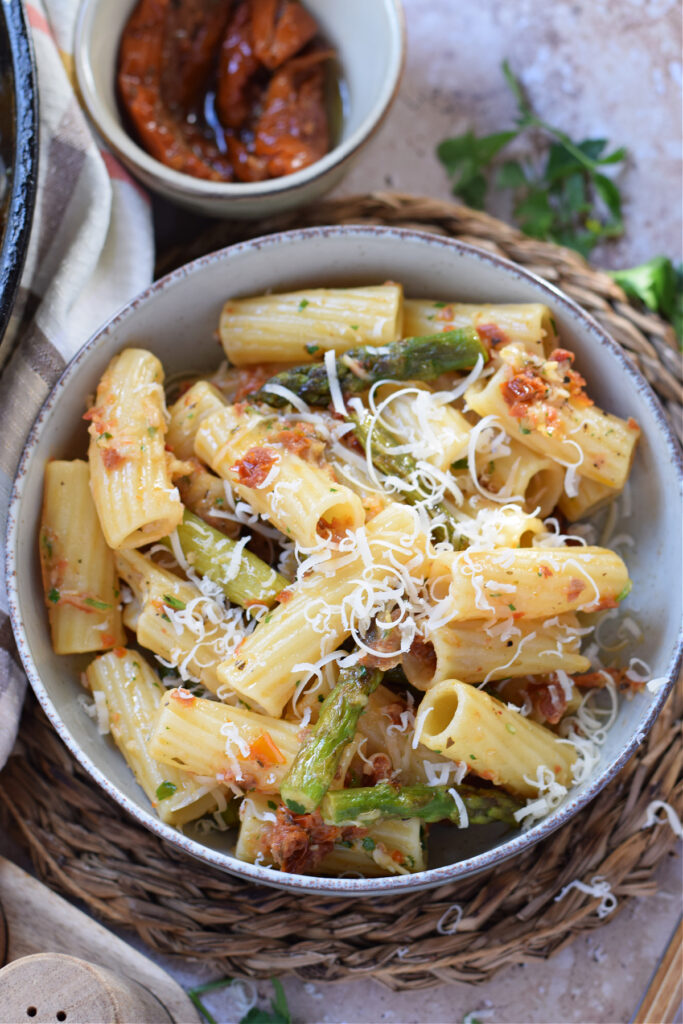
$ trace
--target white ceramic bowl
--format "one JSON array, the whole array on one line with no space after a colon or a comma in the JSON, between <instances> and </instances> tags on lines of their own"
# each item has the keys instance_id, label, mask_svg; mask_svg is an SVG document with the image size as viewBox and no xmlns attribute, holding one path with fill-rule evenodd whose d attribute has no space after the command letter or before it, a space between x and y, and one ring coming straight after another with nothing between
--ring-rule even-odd
<instances>
[{"instance_id":1,"label":"white ceramic bowl","mask_svg":"<svg viewBox=\"0 0 683 1024\"><path fill-rule=\"evenodd\" d=\"M680 457L654 394L613 341L571 300L527 271L486 252L436 236L380 227L328 227L289 232L243 243L198 260L151 286L102 328L73 359L49 397L32 429L14 486L8 524L7 565L10 612L21 658L40 702L69 749L99 784L141 823L176 846L216 866L263 883L284 888L344 894L382 894L436 886L491 867L524 850L562 825L598 792L631 755L652 724L674 680L681 657L681 589L670 576L680 564ZM562 806L527 832L499 835L494 827L461 831L445 825L430 834L430 870L418 874L375 879L327 878L282 874L234 859L229 837L215 834L200 841L166 826L156 817L116 748L101 736L74 698L81 690L77 679L88 657L59 658L52 652L39 572L37 540L45 462L50 458L84 456L86 437L81 417L86 400L112 356L129 344L144 344L160 357L168 373L214 368L218 355L214 334L222 304L228 297L312 286L372 283L389 279L401 281L410 296L442 296L465 301L544 302L550 306L564 344L576 351L579 370L587 377L591 393L602 406L625 417L633 415L643 428L632 474L633 513L628 528L637 541L627 558L634 585L627 607L642 623L645 639L634 653L648 661L655 676L669 678L669 685L656 696L645 693L623 703L593 778L569 794Z\"/></svg>"},{"instance_id":2,"label":"white ceramic bowl","mask_svg":"<svg viewBox=\"0 0 683 1024\"><path fill-rule=\"evenodd\" d=\"M333 188L347 171L352 159L378 128L397 92L404 61L405 37L401 0L306 0L306 6L316 18L324 36L336 48L348 94L346 111L339 141L323 158L309 167L288 176L257 183L220 183L199 179L171 169L147 154L129 135L123 125L115 93L115 74L120 35L137 0L82 0L76 27L74 53L78 84L89 115L110 148L141 183L174 202L206 215L235 218L266 217L309 203Z\"/></svg>"}]
</instances>

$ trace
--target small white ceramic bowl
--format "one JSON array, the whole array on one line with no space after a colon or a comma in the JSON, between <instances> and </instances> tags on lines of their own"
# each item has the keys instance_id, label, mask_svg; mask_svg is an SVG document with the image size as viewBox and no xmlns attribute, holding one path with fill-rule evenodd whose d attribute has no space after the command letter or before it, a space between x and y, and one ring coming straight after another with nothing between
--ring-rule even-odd
<instances>
[{"instance_id":1,"label":"small white ceramic bowl","mask_svg":"<svg viewBox=\"0 0 683 1024\"><path fill-rule=\"evenodd\" d=\"M164 166L136 143L124 127L116 97L115 80L119 42L124 26L137 0L83 0L77 20L74 47L75 64L79 88L91 119L112 151L145 186L178 204L209 216L237 218L266 217L309 203L333 188L348 170L352 159L377 129L397 93L405 56L405 30L400 0L306 0L306 6L317 20L323 35L337 51L347 95L346 109L339 141L329 152L312 166L283 177L255 183L224 183L202 180Z\"/></svg>"},{"instance_id":2,"label":"small white ceramic bowl","mask_svg":"<svg viewBox=\"0 0 683 1024\"><path fill-rule=\"evenodd\" d=\"M437 236L380 227L328 227L289 232L239 244L191 263L150 287L104 326L74 358L47 400L31 432L16 478L9 514L7 544L7 584L10 612L20 655L40 703L69 749L98 783L136 819L164 839L215 866L278 888L345 894L384 894L436 886L490 868L526 849L568 821L616 774L646 735L673 684L681 658L681 589L670 575L681 562L680 455L652 390L599 325L562 293L525 270L487 252ZM644 639L632 653L648 661L654 676L670 680L656 696L645 692L621 704L618 718L609 732L594 774L584 785L571 791L557 810L525 833L497 833L497 826L460 831L450 826L435 827L430 834L430 869L417 874L370 879L336 878L283 874L235 859L231 836L216 833L200 839L166 826L157 818L118 751L97 730L75 699L80 690L78 679L89 657L58 657L52 651L40 575L37 543L45 463L50 458L84 457L87 439L82 417L85 402L111 358L129 344L143 344L159 356L168 375L184 371L211 371L219 357L214 334L222 306L228 297L309 287L375 283L389 279L402 282L408 295L476 302L544 302L551 308L563 345L576 351L578 368L587 378L591 394L601 406L624 417L634 416L643 428L630 483L634 507L627 527L637 543L626 555L634 585L627 606L643 627Z\"/></svg>"}]
</instances>

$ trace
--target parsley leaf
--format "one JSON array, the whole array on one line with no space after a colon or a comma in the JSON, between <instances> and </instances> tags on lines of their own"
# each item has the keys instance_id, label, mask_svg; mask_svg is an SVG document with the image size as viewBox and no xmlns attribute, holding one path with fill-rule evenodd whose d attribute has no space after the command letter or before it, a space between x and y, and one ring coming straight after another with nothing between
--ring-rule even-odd
<instances>
[{"instance_id":1,"label":"parsley leaf","mask_svg":"<svg viewBox=\"0 0 683 1024\"><path fill-rule=\"evenodd\" d=\"M437 149L437 154L453 184L453 192L471 206L483 208L495 158L508 143L529 134L540 138L545 145L541 158L524 161L509 159L499 164L493 180L497 188L513 190L513 217L527 235L574 248L586 257L599 241L620 236L624 232L620 192L614 181L603 173L602 167L621 164L628 155L623 147L609 152L607 139L586 139L576 143L564 132L547 123L535 114L518 79L514 76L506 60L502 66L503 74L519 108L515 129L478 137L471 131L441 142Z\"/></svg>"},{"instance_id":2,"label":"parsley leaf","mask_svg":"<svg viewBox=\"0 0 683 1024\"><path fill-rule=\"evenodd\" d=\"M444 140L437 148L437 156L443 164L449 177L453 180L453 193L459 196L472 207L483 208L488 183L482 171L493 159L501 149L517 135L516 131L500 132L478 138L470 131L461 136Z\"/></svg>"},{"instance_id":3,"label":"parsley leaf","mask_svg":"<svg viewBox=\"0 0 683 1024\"><path fill-rule=\"evenodd\" d=\"M663 256L658 256L645 263L635 267L612 272L611 276L623 289L628 296L642 301L646 307L658 313L672 324L679 340L683 342L683 264L674 265L671 260Z\"/></svg>"},{"instance_id":4,"label":"parsley leaf","mask_svg":"<svg viewBox=\"0 0 683 1024\"><path fill-rule=\"evenodd\" d=\"M164 780L159 785L156 790L157 799L161 800L166 799L173 795L177 790L177 785L168 780Z\"/></svg>"}]
</instances>

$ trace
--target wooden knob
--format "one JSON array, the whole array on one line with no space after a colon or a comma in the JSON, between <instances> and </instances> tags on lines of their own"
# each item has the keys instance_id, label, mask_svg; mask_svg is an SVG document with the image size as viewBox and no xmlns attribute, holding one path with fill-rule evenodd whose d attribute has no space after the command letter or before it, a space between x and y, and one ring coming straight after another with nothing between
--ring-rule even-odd
<instances>
[{"instance_id":1,"label":"wooden knob","mask_svg":"<svg viewBox=\"0 0 683 1024\"><path fill-rule=\"evenodd\" d=\"M172 1024L173 1018L153 994L135 981L115 974L109 970L64 954L40 953L18 959L0 970L0 1024L117 1024Z\"/></svg>"}]
</instances>

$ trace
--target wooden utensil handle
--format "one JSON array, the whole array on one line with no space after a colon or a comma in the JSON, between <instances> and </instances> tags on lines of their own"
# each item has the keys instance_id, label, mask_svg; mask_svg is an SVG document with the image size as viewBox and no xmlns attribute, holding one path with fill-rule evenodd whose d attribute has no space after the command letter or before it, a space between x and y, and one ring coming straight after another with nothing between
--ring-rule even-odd
<instances>
[{"instance_id":1,"label":"wooden utensil handle","mask_svg":"<svg viewBox=\"0 0 683 1024\"><path fill-rule=\"evenodd\" d=\"M645 995L634 1017L632 1024L672 1024L683 999L683 918L681 918L658 967L649 985Z\"/></svg>"}]
</instances>

